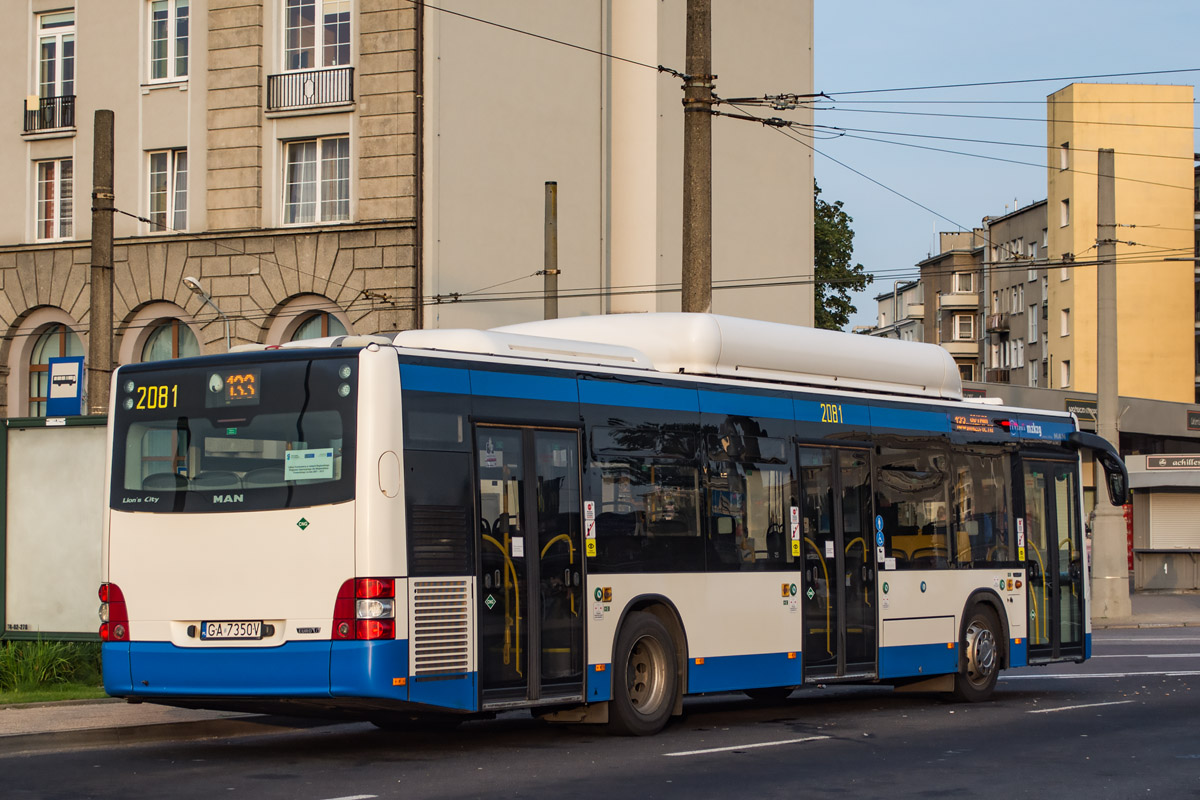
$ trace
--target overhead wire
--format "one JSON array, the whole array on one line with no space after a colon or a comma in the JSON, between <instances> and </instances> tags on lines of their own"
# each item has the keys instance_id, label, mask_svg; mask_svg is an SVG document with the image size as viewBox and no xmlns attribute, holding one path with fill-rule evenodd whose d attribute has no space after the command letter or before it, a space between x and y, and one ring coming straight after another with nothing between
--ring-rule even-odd
<instances>
[{"instance_id":1,"label":"overhead wire","mask_svg":"<svg viewBox=\"0 0 1200 800\"><path fill-rule=\"evenodd\" d=\"M1089 80L1104 78L1122 78L1200 72L1200 67L1163 70L1156 70L1116 73L1102 73L1098 74L989 81L984 81L875 89L866 89L843 91L828 91L828 95L855 95L923 91L939 89L975 88L976 87L1014 85L1034 83Z\"/></svg>"}]
</instances>

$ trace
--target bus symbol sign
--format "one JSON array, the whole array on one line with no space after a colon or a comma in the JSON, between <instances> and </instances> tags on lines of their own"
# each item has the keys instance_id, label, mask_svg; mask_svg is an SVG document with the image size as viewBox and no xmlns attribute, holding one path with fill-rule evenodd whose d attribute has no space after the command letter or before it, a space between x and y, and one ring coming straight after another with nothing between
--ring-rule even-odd
<instances>
[{"instance_id":1,"label":"bus symbol sign","mask_svg":"<svg viewBox=\"0 0 1200 800\"><path fill-rule=\"evenodd\" d=\"M597 587L594 592L594 596L596 601L601 601L603 598L603 593L601 587Z\"/></svg>"},{"instance_id":2,"label":"bus symbol sign","mask_svg":"<svg viewBox=\"0 0 1200 800\"><path fill-rule=\"evenodd\" d=\"M883 528L883 519L881 515L877 515L875 518L875 528L877 532L882 532Z\"/></svg>"},{"instance_id":3,"label":"bus symbol sign","mask_svg":"<svg viewBox=\"0 0 1200 800\"><path fill-rule=\"evenodd\" d=\"M815 596L815 592L810 586L807 591L806 596L811 602Z\"/></svg>"},{"instance_id":4,"label":"bus symbol sign","mask_svg":"<svg viewBox=\"0 0 1200 800\"><path fill-rule=\"evenodd\" d=\"M310 524L305 518L301 518L296 524L302 531L306 529Z\"/></svg>"},{"instance_id":5,"label":"bus symbol sign","mask_svg":"<svg viewBox=\"0 0 1200 800\"><path fill-rule=\"evenodd\" d=\"M496 604L496 601L493 595L489 594L485 600L485 605L487 606L488 610L492 610Z\"/></svg>"}]
</instances>

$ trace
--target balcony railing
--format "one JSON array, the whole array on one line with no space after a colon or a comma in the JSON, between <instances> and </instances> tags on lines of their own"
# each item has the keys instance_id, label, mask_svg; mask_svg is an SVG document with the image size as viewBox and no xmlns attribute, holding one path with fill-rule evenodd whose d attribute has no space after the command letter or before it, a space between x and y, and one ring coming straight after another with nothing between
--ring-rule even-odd
<instances>
[{"instance_id":1,"label":"balcony railing","mask_svg":"<svg viewBox=\"0 0 1200 800\"><path fill-rule=\"evenodd\" d=\"M987 315L986 324L986 328L988 332L1005 332L1009 331L1010 325L1008 313L995 313Z\"/></svg>"},{"instance_id":2,"label":"balcony railing","mask_svg":"<svg viewBox=\"0 0 1200 800\"><path fill-rule=\"evenodd\" d=\"M992 383L1010 383L1010 370L1006 368L992 368L985 371L985 382Z\"/></svg>"},{"instance_id":3,"label":"balcony railing","mask_svg":"<svg viewBox=\"0 0 1200 800\"><path fill-rule=\"evenodd\" d=\"M288 72L268 76L267 111L274 111L300 109L353 103L353 67Z\"/></svg>"},{"instance_id":4,"label":"balcony railing","mask_svg":"<svg viewBox=\"0 0 1200 800\"><path fill-rule=\"evenodd\" d=\"M31 108L33 97L24 105L24 132L28 133L49 130L75 127L75 95L37 98L37 103L36 107Z\"/></svg>"}]
</instances>

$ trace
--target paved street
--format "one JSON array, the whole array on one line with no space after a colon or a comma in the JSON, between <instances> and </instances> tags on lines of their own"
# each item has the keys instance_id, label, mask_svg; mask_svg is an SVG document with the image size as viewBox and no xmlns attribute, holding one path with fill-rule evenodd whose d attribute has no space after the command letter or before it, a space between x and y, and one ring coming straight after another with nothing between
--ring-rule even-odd
<instances>
[{"instance_id":1,"label":"paved street","mask_svg":"<svg viewBox=\"0 0 1200 800\"><path fill-rule=\"evenodd\" d=\"M1190 628L1103 630L1095 634L1095 657L1085 664L1007 673L992 703L962 706L933 695L896 694L878 686L803 690L781 705L759 706L735 694L689 700L686 716L655 738L612 738L595 729L550 727L519 713L467 724L454 733L392 734L361 724L293 728L279 725L267 734L0 756L5 798L183 798L242 797L304 799L394 797L856 797L1184 797L1200 795L1200 734L1195 733L1200 701L1194 688L1200 675L1200 631Z\"/></svg>"}]
</instances>

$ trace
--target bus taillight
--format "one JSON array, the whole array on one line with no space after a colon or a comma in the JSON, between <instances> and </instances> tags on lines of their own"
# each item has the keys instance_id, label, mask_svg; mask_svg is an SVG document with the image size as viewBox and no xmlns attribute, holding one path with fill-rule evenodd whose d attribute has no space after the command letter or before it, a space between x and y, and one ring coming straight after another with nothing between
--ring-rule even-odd
<instances>
[{"instance_id":1,"label":"bus taillight","mask_svg":"<svg viewBox=\"0 0 1200 800\"><path fill-rule=\"evenodd\" d=\"M101 622L99 633L101 640L105 642L120 642L129 640L129 623L126 603L122 592L116 584L110 583L104 583L100 585L98 594L101 601L99 612Z\"/></svg>"},{"instance_id":2,"label":"bus taillight","mask_svg":"<svg viewBox=\"0 0 1200 800\"><path fill-rule=\"evenodd\" d=\"M391 578L360 578L345 581L339 590L335 604L332 637L336 640L369 640L395 638L395 581Z\"/></svg>"}]
</instances>

